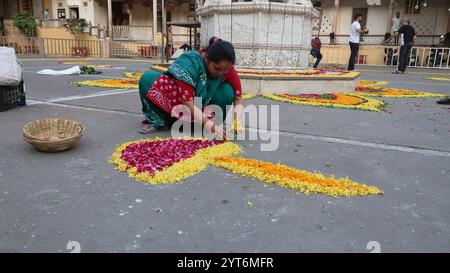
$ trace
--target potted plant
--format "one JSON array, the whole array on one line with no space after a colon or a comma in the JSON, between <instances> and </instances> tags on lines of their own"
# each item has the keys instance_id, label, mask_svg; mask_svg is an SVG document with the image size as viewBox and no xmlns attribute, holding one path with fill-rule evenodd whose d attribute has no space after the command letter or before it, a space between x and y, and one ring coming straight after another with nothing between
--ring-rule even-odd
<instances>
[{"instance_id":1,"label":"potted plant","mask_svg":"<svg viewBox=\"0 0 450 273\"><path fill-rule=\"evenodd\" d=\"M75 36L77 42L77 46L76 47L72 47L72 55L75 56L86 57L87 55L87 48L85 47L81 47L80 37L81 35L89 25L88 24L84 18L75 18L73 19L68 19L66 24L65 25L66 28L69 32Z\"/></svg>"},{"instance_id":2,"label":"potted plant","mask_svg":"<svg viewBox=\"0 0 450 273\"><path fill-rule=\"evenodd\" d=\"M336 44L336 37L334 32L331 32L329 35L330 40L330 44Z\"/></svg>"}]
</instances>

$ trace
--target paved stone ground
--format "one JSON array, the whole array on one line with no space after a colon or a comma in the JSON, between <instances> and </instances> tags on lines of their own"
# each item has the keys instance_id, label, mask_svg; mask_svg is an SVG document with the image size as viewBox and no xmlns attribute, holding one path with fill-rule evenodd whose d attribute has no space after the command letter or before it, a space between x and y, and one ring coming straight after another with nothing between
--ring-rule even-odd
<instances>
[{"instance_id":1,"label":"paved stone ground","mask_svg":"<svg viewBox=\"0 0 450 273\"><path fill-rule=\"evenodd\" d=\"M245 103L280 104L280 148L274 152L260 152L258 142L239 142L245 150L244 156L288 165L297 168L341 177L345 176L381 188L386 194L379 196L338 199L320 195L306 196L300 193L245 178L237 179L227 171L211 167L179 184L155 186L137 182L116 171L106 161L116 144L141 138L137 132L141 120L139 100L136 91L80 87L67 83L76 80L116 77L125 71L145 71L152 64L143 62L97 60L90 63L122 65L127 70L105 70L101 76L41 76L34 72L44 68L66 68L72 65L57 64L57 60L23 61L29 106L15 108L0 115L0 252L67 252L67 241L79 241L83 252L366 252L368 241L379 241L382 252L450 252L450 107L437 105L434 99L384 99L390 106L385 113L311 107L280 103L258 98ZM32 120L48 117L68 118L82 122L86 127L86 133L77 147L64 153L48 154L37 152L21 139L22 126ZM448 72L440 70L412 70L406 75L393 75L384 69L363 67L361 79L390 81L394 87L450 94L450 83L426 81L425 77ZM157 136L169 136L169 132L161 132ZM252 208L247 205L248 201L254 202ZM55 104L41 103L54 100Z\"/></svg>"}]
</instances>

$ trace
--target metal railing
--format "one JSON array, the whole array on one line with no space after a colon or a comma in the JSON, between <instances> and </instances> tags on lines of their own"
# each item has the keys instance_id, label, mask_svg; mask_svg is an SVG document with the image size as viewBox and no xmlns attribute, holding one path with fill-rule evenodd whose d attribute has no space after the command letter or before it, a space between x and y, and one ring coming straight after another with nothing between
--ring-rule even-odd
<instances>
[{"instance_id":1,"label":"metal railing","mask_svg":"<svg viewBox=\"0 0 450 273\"><path fill-rule=\"evenodd\" d=\"M67 21L64 19L41 19L40 22L40 26L44 28L63 28Z\"/></svg>"},{"instance_id":2,"label":"metal railing","mask_svg":"<svg viewBox=\"0 0 450 273\"><path fill-rule=\"evenodd\" d=\"M409 64L410 67L425 68L450 69L449 63L450 61L450 48L427 47L419 46L412 47ZM380 46L362 45L359 50L359 54L356 60L356 65L387 66L397 66L398 64L400 48L399 46ZM324 45L321 51L323 55L322 64L326 64L344 66L348 64L350 54L350 50L348 46L340 45Z\"/></svg>"},{"instance_id":3,"label":"metal railing","mask_svg":"<svg viewBox=\"0 0 450 273\"><path fill-rule=\"evenodd\" d=\"M117 41L111 41L99 39L87 40L82 40L78 41L74 39L44 38L34 38L36 37L27 38L19 36L0 36L0 46L11 47L15 49L16 54L38 55L43 58L46 56L74 56L77 48L82 48L87 52L87 56L94 57L114 56L121 57L136 57L155 58L161 55L161 45L151 42L139 42Z\"/></svg>"},{"instance_id":4,"label":"metal railing","mask_svg":"<svg viewBox=\"0 0 450 273\"><path fill-rule=\"evenodd\" d=\"M320 35L319 37L322 43L326 45L344 45L348 44L348 35L335 35L335 39L331 39L329 35ZM427 46L438 45L440 41L440 35L418 35L416 41L416 45ZM383 45L385 41L385 35L363 35L362 38L361 45Z\"/></svg>"},{"instance_id":5,"label":"metal railing","mask_svg":"<svg viewBox=\"0 0 450 273\"><path fill-rule=\"evenodd\" d=\"M109 41L109 52L111 56L124 57L143 57L154 58L160 55L161 51L161 46L155 43L151 42L137 42L115 41Z\"/></svg>"},{"instance_id":6,"label":"metal railing","mask_svg":"<svg viewBox=\"0 0 450 273\"><path fill-rule=\"evenodd\" d=\"M149 26L112 26L112 36L113 40L118 41L153 41L153 28Z\"/></svg>"},{"instance_id":7,"label":"metal railing","mask_svg":"<svg viewBox=\"0 0 450 273\"><path fill-rule=\"evenodd\" d=\"M36 55L41 57L50 56L74 56L74 48L85 48L88 56L97 57L111 56L126 57L135 57L158 58L161 53L161 45L154 42L111 41L98 39L77 41L73 39L41 38L30 38L18 36L0 36L0 46L5 46L14 48L17 54ZM409 63L410 67L425 68L450 69L450 48L419 46L414 46L411 51L410 61ZM398 62L400 47L396 46L366 45L361 45L356 64L361 65L384 66L397 66ZM321 52L323 56L322 64L340 65L344 66L347 65L350 54L349 46L345 45L323 45Z\"/></svg>"},{"instance_id":8,"label":"metal railing","mask_svg":"<svg viewBox=\"0 0 450 273\"><path fill-rule=\"evenodd\" d=\"M37 55L43 54L42 46L40 42L37 38L32 37L10 36L0 36L0 46L2 46L14 48L16 54L20 54Z\"/></svg>"},{"instance_id":9,"label":"metal railing","mask_svg":"<svg viewBox=\"0 0 450 273\"><path fill-rule=\"evenodd\" d=\"M67 21L66 19L40 19L39 23L42 28L65 28ZM105 36L105 27L101 28L99 24L97 25L92 25L90 21L89 24L87 28L85 29L84 33L88 34L91 36L96 36L99 38L104 38Z\"/></svg>"},{"instance_id":10,"label":"metal railing","mask_svg":"<svg viewBox=\"0 0 450 273\"><path fill-rule=\"evenodd\" d=\"M102 56L102 42L95 40L81 40L79 41L71 39L44 38L42 42L45 54L45 55L58 56L70 56L75 55L74 50L76 48L86 48L88 56Z\"/></svg>"},{"instance_id":11,"label":"metal railing","mask_svg":"<svg viewBox=\"0 0 450 273\"><path fill-rule=\"evenodd\" d=\"M449 69L450 59L449 57L450 53L450 48L424 47L413 47L410 56L408 65L411 67L426 68L430 68ZM384 65L391 66L398 66L398 61L400 49L397 47L386 47L385 49Z\"/></svg>"},{"instance_id":12,"label":"metal railing","mask_svg":"<svg viewBox=\"0 0 450 273\"><path fill-rule=\"evenodd\" d=\"M0 46L13 47L17 55L18 54L33 55L38 55L42 57L49 56L70 56L74 55L74 49L78 47L81 48L85 48L88 56L98 57L102 55L102 41L94 40L82 40L78 41L73 39L42 38L15 36L0 36Z\"/></svg>"}]
</instances>

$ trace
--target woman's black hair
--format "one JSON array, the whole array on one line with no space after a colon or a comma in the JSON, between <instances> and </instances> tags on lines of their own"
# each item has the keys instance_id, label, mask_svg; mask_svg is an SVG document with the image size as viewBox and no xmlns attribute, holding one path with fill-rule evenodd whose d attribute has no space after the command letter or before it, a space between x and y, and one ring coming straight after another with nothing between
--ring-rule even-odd
<instances>
[{"instance_id":1,"label":"woman's black hair","mask_svg":"<svg viewBox=\"0 0 450 273\"><path fill-rule=\"evenodd\" d=\"M214 43L208 47L206 52L208 56L207 56L209 60L214 62L217 63L224 60L230 61L233 65L235 63L236 57L234 48L232 44L226 41L221 40Z\"/></svg>"},{"instance_id":2,"label":"woman's black hair","mask_svg":"<svg viewBox=\"0 0 450 273\"><path fill-rule=\"evenodd\" d=\"M222 39L218 38L220 37L214 36L210 38L208 43L208 47L212 45L214 43L220 41L222 41Z\"/></svg>"}]
</instances>

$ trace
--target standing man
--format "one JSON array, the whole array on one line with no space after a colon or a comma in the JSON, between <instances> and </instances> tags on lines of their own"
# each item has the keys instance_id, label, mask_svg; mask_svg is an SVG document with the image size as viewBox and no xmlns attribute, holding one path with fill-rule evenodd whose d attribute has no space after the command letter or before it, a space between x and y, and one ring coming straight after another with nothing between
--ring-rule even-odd
<instances>
[{"instance_id":1,"label":"standing man","mask_svg":"<svg viewBox=\"0 0 450 273\"><path fill-rule=\"evenodd\" d=\"M392 20L392 33L395 34L400 28L402 24L400 16L401 14L398 10L395 14L395 15ZM398 45L398 40L399 40L397 36L396 36L394 41L396 45L397 43Z\"/></svg>"},{"instance_id":2,"label":"standing man","mask_svg":"<svg viewBox=\"0 0 450 273\"><path fill-rule=\"evenodd\" d=\"M394 34L398 37L401 33L403 37L403 38L401 42L401 45L399 57L399 62L398 69L394 72L392 73L397 74L404 74L407 66L409 65L410 56L412 47L413 47L416 37L416 33L414 28L410 25L410 20L406 18L404 19L403 20L403 26Z\"/></svg>"},{"instance_id":3,"label":"standing man","mask_svg":"<svg viewBox=\"0 0 450 273\"><path fill-rule=\"evenodd\" d=\"M311 44L312 48L311 51L311 55L316 58L316 61L313 67L315 69L317 68L323 56L320 51L321 49L321 42L319 38L320 37L315 37L315 38L311 40Z\"/></svg>"},{"instance_id":4,"label":"standing man","mask_svg":"<svg viewBox=\"0 0 450 273\"><path fill-rule=\"evenodd\" d=\"M167 60L170 60L171 57L174 53L174 45L173 38L172 27L171 26L167 26L166 31L166 54Z\"/></svg>"},{"instance_id":5,"label":"standing man","mask_svg":"<svg viewBox=\"0 0 450 273\"><path fill-rule=\"evenodd\" d=\"M48 20L46 19L50 19L49 10L47 9L46 8L43 15L44 19Z\"/></svg>"},{"instance_id":6,"label":"standing man","mask_svg":"<svg viewBox=\"0 0 450 273\"><path fill-rule=\"evenodd\" d=\"M349 60L348 69L349 71L353 71L355 67L355 64L356 58L358 54L360 43L360 33L367 33L368 31L367 27L361 28L360 24L362 20L362 14L355 14L354 18L354 22L351 25L350 30L349 43L351 52Z\"/></svg>"}]
</instances>

